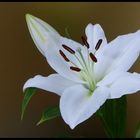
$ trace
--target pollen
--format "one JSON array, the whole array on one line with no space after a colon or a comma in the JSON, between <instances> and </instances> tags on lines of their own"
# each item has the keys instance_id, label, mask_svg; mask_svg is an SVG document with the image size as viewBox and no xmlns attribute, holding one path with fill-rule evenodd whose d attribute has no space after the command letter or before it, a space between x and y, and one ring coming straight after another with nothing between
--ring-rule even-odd
<instances>
[{"instance_id":1,"label":"pollen","mask_svg":"<svg viewBox=\"0 0 140 140\"><path fill-rule=\"evenodd\" d=\"M92 61L96 63L97 61L97 59L94 54L90 53L90 57L92 60Z\"/></svg>"},{"instance_id":2,"label":"pollen","mask_svg":"<svg viewBox=\"0 0 140 140\"><path fill-rule=\"evenodd\" d=\"M95 47L95 48L97 51L100 47L102 43L102 39L99 39Z\"/></svg>"},{"instance_id":3,"label":"pollen","mask_svg":"<svg viewBox=\"0 0 140 140\"><path fill-rule=\"evenodd\" d=\"M72 54L75 54L75 51L69 47L63 44L62 43L62 47L66 50Z\"/></svg>"},{"instance_id":4,"label":"pollen","mask_svg":"<svg viewBox=\"0 0 140 140\"><path fill-rule=\"evenodd\" d=\"M84 45L89 49L89 42L88 44L87 40L83 35L81 38Z\"/></svg>"},{"instance_id":5,"label":"pollen","mask_svg":"<svg viewBox=\"0 0 140 140\"><path fill-rule=\"evenodd\" d=\"M70 61L67 57L63 52L62 50L59 50L60 55L64 58L65 61L69 62Z\"/></svg>"},{"instance_id":6,"label":"pollen","mask_svg":"<svg viewBox=\"0 0 140 140\"><path fill-rule=\"evenodd\" d=\"M82 70L80 68L71 66L70 69L77 72L80 72Z\"/></svg>"}]
</instances>

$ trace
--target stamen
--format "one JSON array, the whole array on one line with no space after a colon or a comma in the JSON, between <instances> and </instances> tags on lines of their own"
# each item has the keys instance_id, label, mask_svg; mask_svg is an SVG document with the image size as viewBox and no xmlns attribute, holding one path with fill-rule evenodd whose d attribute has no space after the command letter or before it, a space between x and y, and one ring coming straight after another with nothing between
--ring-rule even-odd
<instances>
[{"instance_id":1,"label":"stamen","mask_svg":"<svg viewBox=\"0 0 140 140\"><path fill-rule=\"evenodd\" d=\"M88 43L86 38L83 36L81 38L83 42L83 43L89 50L89 43Z\"/></svg>"},{"instance_id":2,"label":"stamen","mask_svg":"<svg viewBox=\"0 0 140 140\"><path fill-rule=\"evenodd\" d=\"M69 47L63 44L62 43L62 47L66 50L72 54L75 54L75 51Z\"/></svg>"},{"instance_id":3,"label":"stamen","mask_svg":"<svg viewBox=\"0 0 140 140\"><path fill-rule=\"evenodd\" d=\"M69 62L70 61L63 52L62 50L59 50L60 55L63 57L65 61Z\"/></svg>"},{"instance_id":4,"label":"stamen","mask_svg":"<svg viewBox=\"0 0 140 140\"><path fill-rule=\"evenodd\" d=\"M97 60L97 58L93 55L95 54L90 53L90 57L96 64Z\"/></svg>"},{"instance_id":5,"label":"stamen","mask_svg":"<svg viewBox=\"0 0 140 140\"><path fill-rule=\"evenodd\" d=\"M80 68L71 66L70 69L77 72L80 72L82 70Z\"/></svg>"},{"instance_id":6,"label":"stamen","mask_svg":"<svg viewBox=\"0 0 140 140\"><path fill-rule=\"evenodd\" d=\"M95 48L97 51L100 47L103 40L101 39L99 39L95 47Z\"/></svg>"}]
</instances>

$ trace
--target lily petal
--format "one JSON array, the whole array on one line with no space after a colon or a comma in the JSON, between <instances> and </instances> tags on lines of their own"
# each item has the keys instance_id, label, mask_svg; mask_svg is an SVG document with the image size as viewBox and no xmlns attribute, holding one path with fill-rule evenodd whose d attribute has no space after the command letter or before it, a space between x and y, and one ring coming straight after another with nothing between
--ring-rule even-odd
<instances>
[{"instance_id":1,"label":"lily petal","mask_svg":"<svg viewBox=\"0 0 140 140\"><path fill-rule=\"evenodd\" d=\"M107 74L107 70L109 66L113 63L113 59L109 57L104 55L100 55L99 53L99 56L97 52L96 57L97 59L97 63L94 64L94 74L96 81L97 82L103 79L106 74Z\"/></svg>"},{"instance_id":2,"label":"lily petal","mask_svg":"<svg viewBox=\"0 0 140 140\"><path fill-rule=\"evenodd\" d=\"M113 41L109 44L108 43L108 48L110 47L111 49L114 53L113 55L113 53L111 54L114 58L114 61L112 65L109 70L110 72L111 70L116 68L124 71L128 71L131 67L138 57L140 52L140 30L137 31L137 32L126 35L120 36L118 37ZM108 49L108 54L110 52Z\"/></svg>"},{"instance_id":3,"label":"lily petal","mask_svg":"<svg viewBox=\"0 0 140 140\"><path fill-rule=\"evenodd\" d=\"M124 75L126 72L121 71L117 70L113 70L115 71L112 71L108 74L101 80L97 83L97 86L110 86L115 80L116 82L116 78L117 79Z\"/></svg>"},{"instance_id":4,"label":"lily petal","mask_svg":"<svg viewBox=\"0 0 140 140\"><path fill-rule=\"evenodd\" d=\"M40 19L36 17L29 14L26 14L26 19L28 27L29 30L32 38L37 47L41 53L45 56L45 50L46 52L49 46L50 48L50 45L47 46L46 44L46 40L48 42L54 41L52 42L58 42L60 36L57 31L48 24L43 21ZM48 41L48 40L47 36L51 36L51 40Z\"/></svg>"},{"instance_id":5,"label":"lily petal","mask_svg":"<svg viewBox=\"0 0 140 140\"><path fill-rule=\"evenodd\" d=\"M40 25L39 26L39 27L42 31L43 32L44 32L45 34L46 31L55 35L59 35L59 33L51 26L50 25L39 18L34 16L30 14L26 14L26 18L28 19L28 17L31 21L32 19L32 21L35 25L36 26ZM35 19L36 22L34 22ZM44 30L45 31L43 31L43 30Z\"/></svg>"},{"instance_id":6,"label":"lily petal","mask_svg":"<svg viewBox=\"0 0 140 140\"><path fill-rule=\"evenodd\" d=\"M76 51L76 50L81 49L84 47L79 43L71 39L69 39L65 37L62 37L61 35L61 43L64 44L65 44L69 47Z\"/></svg>"},{"instance_id":7,"label":"lily petal","mask_svg":"<svg viewBox=\"0 0 140 140\"><path fill-rule=\"evenodd\" d=\"M23 91L26 91L24 90L30 87L33 87L41 89L48 91L53 92L60 96L61 96L65 89L69 87L74 85L75 83L62 77L58 74L54 74L50 75L48 77L44 77L40 75L35 76L35 77L30 79L24 84Z\"/></svg>"},{"instance_id":8,"label":"lily petal","mask_svg":"<svg viewBox=\"0 0 140 140\"><path fill-rule=\"evenodd\" d=\"M132 73L126 72L126 73L114 82L110 87L110 93L111 91L110 95L111 93L110 97L111 99L114 98L119 98L124 95L129 94L135 93L136 92L140 90L140 74L136 73Z\"/></svg>"},{"instance_id":9,"label":"lily petal","mask_svg":"<svg viewBox=\"0 0 140 140\"><path fill-rule=\"evenodd\" d=\"M100 87L96 89L92 95L89 94L89 90L84 87L85 86L79 85L75 85L65 90L63 94L60 99L60 108L61 114L65 122L73 129L80 123L86 120L94 114L106 100L108 98L109 94L109 89L105 87Z\"/></svg>"},{"instance_id":10,"label":"lily petal","mask_svg":"<svg viewBox=\"0 0 140 140\"><path fill-rule=\"evenodd\" d=\"M97 50L96 56L98 60L98 63L95 64L95 75L96 75L98 80L100 80L105 75L106 75L112 71L117 70L124 71L124 72L129 70L138 57L140 52L140 31L138 30L137 32L119 36L108 44L106 47L103 47L99 49L100 51L98 52Z\"/></svg>"},{"instance_id":11,"label":"lily petal","mask_svg":"<svg viewBox=\"0 0 140 140\"><path fill-rule=\"evenodd\" d=\"M101 47L106 45L107 44L107 40L106 39L105 34L101 26L98 24L92 25L91 23L89 24L88 24L85 30L86 36L87 36L87 40L90 46L89 50L94 53L95 49L95 47L97 43L99 40L100 39L102 39L102 42Z\"/></svg>"}]
</instances>

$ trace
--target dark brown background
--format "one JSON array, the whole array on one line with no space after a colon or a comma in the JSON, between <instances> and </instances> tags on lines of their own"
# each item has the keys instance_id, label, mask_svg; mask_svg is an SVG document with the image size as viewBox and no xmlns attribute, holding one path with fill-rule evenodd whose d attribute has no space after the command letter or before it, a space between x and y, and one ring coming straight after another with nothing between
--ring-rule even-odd
<instances>
[{"instance_id":1,"label":"dark brown background","mask_svg":"<svg viewBox=\"0 0 140 140\"><path fill-rule=\"evenodd\" d=\"M50 121L37 127L36 124L39 119L43 110L48 106L60 103L59 102L59 97L53 94L39 90L36 94L31 101L27 109L23 122L20 121L21 105L23 97L22 88L24 83L28 78L32 77L37 74L48 75L54 72L47 63L43 57L39 52L35 46L30 36L26 25L25 18L25 14L29 13L41 18L50 24L55 28L63 35L65 27L69 26L69 31L74 40L80 41L80 37L84 32L84 28L89 22L94 23L100 23L105 30L108 41L112 40L120 34L124 34L135 31L140 28L140 3L68 3L31 3L21 2L19 3L0 3L0 73L0 137L52 137L61 135L65 134L77 136L92 137L105 137L104 131L100 122L97 118L92 117L84 123L80 125L73 130L68 127L61 118ZM127 120L128 124L127 131L127 137L132 137L136 126L140 119L140 94L128 95L128 116ZM130 70L140 72L140 59L138 59L134 66Z\"/></svg>"}]
</instances>

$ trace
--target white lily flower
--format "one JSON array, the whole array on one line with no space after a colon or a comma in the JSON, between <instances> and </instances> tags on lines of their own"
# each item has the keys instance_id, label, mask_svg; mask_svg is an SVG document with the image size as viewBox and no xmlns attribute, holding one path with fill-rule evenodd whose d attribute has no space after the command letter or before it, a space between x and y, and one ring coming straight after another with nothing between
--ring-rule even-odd
<instances>
[{"instance_id":1,"label":"white lily flower","mask_svg":"<svg viewBox=\"0 0 140 140\"><path fill-rule=\"evenodd\" d=\"M83 45L72 40L61 36L58 32L49 25L43 21L31 15L27 14L26 17L27 22L30 33L37 47L44 56L49 64L57 73L45 77L38 75L33 78L29 79L24 85L23 90L30 87L34 87L53 92L60 96L60 109L62 117L67 124L73 129L79 124L91 117L100 107L108 99L119 98L124 95L134 93L140 90L140 74L127 72L134 63L139 56L140 48L140 31L137 32L119 36L108 44L103 30L99 24L91 25L93 24L88 24L85 30L86 38L82 37Z\"/></svg>"}]
</instances>

